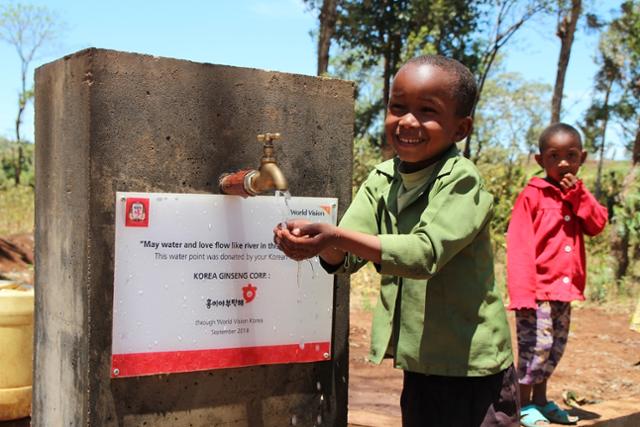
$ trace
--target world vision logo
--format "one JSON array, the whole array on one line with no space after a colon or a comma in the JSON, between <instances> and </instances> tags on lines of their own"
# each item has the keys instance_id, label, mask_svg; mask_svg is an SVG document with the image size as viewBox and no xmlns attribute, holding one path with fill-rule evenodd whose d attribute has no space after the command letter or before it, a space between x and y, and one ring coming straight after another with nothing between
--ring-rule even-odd
<instances>
[{"instance_id":1,"label":"world vision logo","mask_svg":"<svg viewBox=\"0 0 640 427\"><path fill-rule=\"evenodd\" d=\"M290 209L290 214L294 216L309 217L323 217L331 214L332 206L330 205L319 205L318 208L308 208L294 209Z\"/></svg>"}]
</instances>

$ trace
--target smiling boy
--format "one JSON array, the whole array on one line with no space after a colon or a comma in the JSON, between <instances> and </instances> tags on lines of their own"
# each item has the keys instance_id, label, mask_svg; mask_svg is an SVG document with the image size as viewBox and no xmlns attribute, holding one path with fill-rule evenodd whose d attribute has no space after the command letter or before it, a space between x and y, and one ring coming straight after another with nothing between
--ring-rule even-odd
<instances>
[{"instance_id":1,"label":"smiling boy","mask_svg":"<svg viewBox=\"0 0 640 427\"><path fill-rule=\"evenodd\" d=\"M518 424L517 386L505 310L495 283L489 226L492 210L492 196L484 189L474 164L460 155L454 143L465 138L472 129L471 114L477 91L473 75L460 62L439 56L422 56L409 61L398 71L393 82L385 120L385 134L398 156L375 167L354 198L338 227L299 220L289 221L286 228L278 226L274 229L274 240L284 253L297 260L319 255L324 268L331 273L352 273L371 260L381 275L381 287L373 321L370 360L378 364L386 357L393 357L395 367L405 371L401 402L403 426L509 426Z\"/></svg>"}]
</instances>

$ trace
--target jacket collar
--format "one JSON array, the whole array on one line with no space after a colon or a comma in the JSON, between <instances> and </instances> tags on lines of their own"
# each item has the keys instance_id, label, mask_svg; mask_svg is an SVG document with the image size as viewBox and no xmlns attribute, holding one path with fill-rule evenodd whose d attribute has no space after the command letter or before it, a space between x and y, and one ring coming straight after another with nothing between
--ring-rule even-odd
<instances>
[{"instance_id":1,"label":"jacket collar","mask_svg":"<svg viewBox=\"0 0 640 427\"><path fill-rule=\"evenodd\" d=\"M442 165L437 167L438 171L433 177L433 179L450 173L455 163L455 159L459 156L459 151L454 143L450 148L446 150L438 161ZM400 159L397 157L378 164L375 168L377 171L391 178L401 179L398 170Z\"/></svg>"},{"instance_id":2,"label":"jacket collar","mask_svg":"<svg viewBox=\"0 0 640 427\"><path fill-rule=\"evenodd\" d=\"M380 164L375 167L376 171L390 178L388 185L382 192L384 201L389 211L395 216L397 216L397 196L399 187L402 183L401 177L398 171L400 160L397 156ZM438 178L450 173L459 157L459 151L454 143L450 148L446 150L438 161L432 174L423 186L423 190L416 194L407 204L409 205L423 194L426 189L430 188L431 184Z\"/></svg>"},{"instance_id":3,"label":"jacket collar","mask_svg":"<svg viewBox=\"0 0 640 427\"><path fill-rule=\"evenodd\" d=\"M550 183L544 179L539 177L534 177L530 179L530 181L526 185L541 189L545 189L550 188L555 190L560 191L556 186Z\"/></svg>"}]
</instances>

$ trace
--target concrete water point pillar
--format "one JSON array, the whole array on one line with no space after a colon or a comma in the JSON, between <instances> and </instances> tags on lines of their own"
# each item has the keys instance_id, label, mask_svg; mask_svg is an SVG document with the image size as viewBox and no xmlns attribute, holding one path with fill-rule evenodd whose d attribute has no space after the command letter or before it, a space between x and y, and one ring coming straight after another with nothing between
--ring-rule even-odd
<instances>
[{"instance_id":1,"label":"concrete water point pillar","mask_svg":"<svg viewBox=\"0 0 640 427\"><path fill-rule=\"evenodd\" d=\"M349 82L89 48L43 66L36 70L36 287L33 426L288 426L345 426L347 419L349 280L336 279L331 361L323 362L260 366L141 377L112 379L110 373L114 266L114 204L116 191L182 193L218 193L217 178L224 172L258 165L262 149L255 136L264 132L281 132L283 141L277 146L278 163L288 180L292 196L338 197L341 216L351 199L353 115L353 85Z\"/></svg>"}]
</instances>

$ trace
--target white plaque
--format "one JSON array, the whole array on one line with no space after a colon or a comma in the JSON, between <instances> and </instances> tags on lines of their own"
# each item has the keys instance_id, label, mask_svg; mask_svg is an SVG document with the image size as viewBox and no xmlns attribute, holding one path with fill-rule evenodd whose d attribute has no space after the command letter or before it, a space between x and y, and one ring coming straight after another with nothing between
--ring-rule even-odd
<instances>
[{"instance_id":1,"label":"white plaque","mask_svg":"<svg viewBox=\"0 0 640 427\"><path fill-rule=\"evenodd\" d=\"M112 378L278 363L310 362L330 359L331 352L333 278L323 270L316 259L300 262L289 259L273 245L273 228L284 219L305 218L315 222L336 223L337 198L291 198L286 207L284 198L268 197L243 198L236 196L156 193L130 193L118 192L116 202L112 359Z\"/></svg>"}]
</instances>

